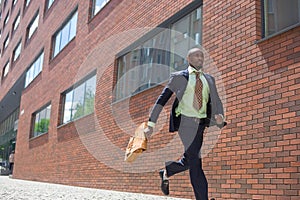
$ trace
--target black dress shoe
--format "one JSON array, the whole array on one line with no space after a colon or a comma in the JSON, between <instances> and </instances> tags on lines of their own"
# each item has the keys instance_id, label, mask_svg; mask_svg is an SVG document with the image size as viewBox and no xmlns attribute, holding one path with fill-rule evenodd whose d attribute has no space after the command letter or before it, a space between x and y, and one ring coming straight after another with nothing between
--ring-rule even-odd
<instances>
[{"instance_id":1,"label":"black dress shoe","mask_svg":"<svg viewBox=\"0 0 300 200\"><path fill-rule=\"evenodd\" d=\"M161 170L160 169L159 174L161 178L161 188L162 192L166 195L169 195L169 180L163 179L164 175L163 177L164 173L164 170Z\"/></svg>"}]
</instances>

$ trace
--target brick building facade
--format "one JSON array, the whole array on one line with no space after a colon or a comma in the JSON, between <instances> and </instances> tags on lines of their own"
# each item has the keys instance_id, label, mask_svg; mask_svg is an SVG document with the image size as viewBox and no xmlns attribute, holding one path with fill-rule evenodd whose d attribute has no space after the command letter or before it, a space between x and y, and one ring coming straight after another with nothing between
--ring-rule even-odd
<instances>
[{"instance_id":1,"label":"brick building facade","mask_svg":"<svg viewBox=\"0 0 300 200\"><path fill-rule=\"evenodd\" d=\"M300 58L300 1L293 0L283 5L281 1L263 0L214 0L144 0L69 1L63 0L29 0L1 1L1 52L0 65L1 69L0 116L1 155L4 160L12 149L16 148L14 177L16 178L132 192L140 192L161 195L158 172L166 160L178 158L183 148L176 134L168 133L168 116L171 100L165 107L160 117L156 132L149 143L149 149L133 164L123 163L125 147L137 124L147 120L149 111L166 82L170 72L186 67L184 57L188 48L201 43L208 59L206 70L215 76L225 107L227 125L221 132L214 130L207 132L206 149L203 165L209 184L209 195L218 199L298 199L300 195ZM171 178L170 192L173 197L193 198L193 192L189 180L189 176L186 172ZM16 139L16 147L10 146Z\"/></svg>"}]
</instances>

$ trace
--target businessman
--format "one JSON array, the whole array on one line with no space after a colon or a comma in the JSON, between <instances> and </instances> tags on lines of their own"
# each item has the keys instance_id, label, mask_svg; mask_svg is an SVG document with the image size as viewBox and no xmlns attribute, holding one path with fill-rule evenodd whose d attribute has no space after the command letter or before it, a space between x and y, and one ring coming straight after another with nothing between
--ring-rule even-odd
<instances>
[{"instance_id":1,"label":"businessman","mask_svg":"<svg viewBox=\"0 0 300 200\"><path fill-rule=\"evenodd\" d=\"M206 127L217 125L220 129L225 126L223 106L218 94L214 78L210 75L203 72L204 54L200 48L196 47L189 50L187 54L187 60L189 64L187 69L173 73L171 75L168 83L158 98L151 111L148 123L148 127L143 131L149 139L153 131L153 129L163 107L169 100L173 93L175 93L176 97L171 110L169 127L169 131L173 132L177 131L184 146L184 153L180 160L176 161L170 161L165 163L165 168L160 170L159 174L161 179L161 190L165 195L169 195L169 177L189 169L190 179L192 185L196 200L208 200L208 184L202 166L202 161L200 156L200 152L203 141L203 134Z\"/></svg>"}]
</instances>

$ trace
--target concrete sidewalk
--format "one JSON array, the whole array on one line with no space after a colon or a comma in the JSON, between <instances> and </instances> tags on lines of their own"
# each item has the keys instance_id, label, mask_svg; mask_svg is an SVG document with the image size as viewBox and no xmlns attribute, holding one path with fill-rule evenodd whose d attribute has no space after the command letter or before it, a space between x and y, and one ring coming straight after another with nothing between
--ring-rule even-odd
<instances>
[{"instance_id":1,"label":"concrete sidewalk","mask_svg":"<svg viewBox=\"0 0 300 200\"><path fill-rule=\"evenodd\" d=\"M8 176L0 176L0 199L3 200L58 200L56 199L63 200L186 200L188 199L176 198L161 196L149 195L138 193L132 193L113 191L97 189L78 187L55 184L45 183L32 181L28 181L16 179L9 178Z\"/></svg>"}]
</instances>

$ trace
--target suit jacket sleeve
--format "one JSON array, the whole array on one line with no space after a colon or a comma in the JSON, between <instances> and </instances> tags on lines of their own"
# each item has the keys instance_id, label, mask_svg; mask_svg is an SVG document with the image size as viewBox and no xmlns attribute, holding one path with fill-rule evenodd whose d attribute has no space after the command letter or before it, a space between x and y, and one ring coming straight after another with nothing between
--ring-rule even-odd
<instances>
[{"instance_id":1,"label":"suit jacket sleeve","mask_svg":"<svg viewBox=\"0 0 300 200\"><path fill-rule=\"evenodd\" d=\"M175 90L176 86L176 76L173 74L171 74L168 84L165 87L162 92L157 99L150 113L149 121L156 123L157 120L162 109L171 97Z\"/></svg>"},{"instance_id":2,"label":"suit jacket sleeve","mask_svg":"<svg viewBox=\"0 0 300 200\"><path fill-rule=\"evenodd\" d=\"M222 114L224 117L224 111L222 102L218 94L216 86L215 79L212 77L211 77L213 82L211 90L211 95L213 100L213 104L215 104L211 106L213 106L213 109L215 109L213 113L216 114Z\"/></svg>"}]
</instances>

